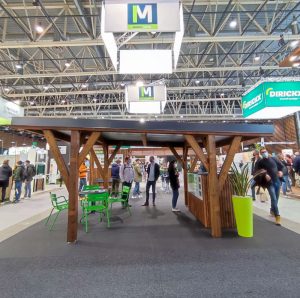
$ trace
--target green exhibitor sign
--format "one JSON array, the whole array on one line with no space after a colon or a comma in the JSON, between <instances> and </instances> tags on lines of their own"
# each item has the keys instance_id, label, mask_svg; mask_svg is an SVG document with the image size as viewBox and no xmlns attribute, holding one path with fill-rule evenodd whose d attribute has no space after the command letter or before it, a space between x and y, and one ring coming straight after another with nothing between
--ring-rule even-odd
<instances>
[{"instance_id":1,"label":"green exhibitor sign","mask_svg":"<svg viewBox=\"0 0 300 298\"><path fill-rule=\"evenodd\" d=\"M260 119L271 119L280 118L298 111L300 110L300 81L286 81L288 80L280 82L276 81L263 81L259 84L253 89L246 93L242 98L243 116L247 118Z\"/></svg>"}]
</instances>

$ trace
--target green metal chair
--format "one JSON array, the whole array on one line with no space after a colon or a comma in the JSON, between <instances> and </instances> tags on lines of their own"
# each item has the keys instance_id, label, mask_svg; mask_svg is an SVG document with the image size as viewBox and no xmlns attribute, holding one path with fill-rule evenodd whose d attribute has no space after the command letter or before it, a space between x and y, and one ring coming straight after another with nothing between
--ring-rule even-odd
<instances>
[{"instance_id":1,"label":"green metal chair","mask_svg":"<svg viewBox=\"0 0 300 298\"><path fill-rule=\"evenodd\" d=\"M104 212L107 218L107 226L109 229L110 225L110 217L108 205L108 192L104 192L100 194L90 194L86 195L86 199L81 201L82 206L83 216L81 220L85 226L85 230L87 234L88 230L88 217L91 212L95 212L99 213L99 222L103 221L102 220L102 215Z\"/></svg>"},{"instance_id":2,"label":"green metal chair","mask_svg":"<svg viewBox=\"0 0 300 298\"><path fill-rule=\"evenodd\" d=\"M61 211L68 209L69 205L69 203L65 196L58 196L58 198L56 194L50 192L50 196L51 202L53 207L46 221L45 225L47 226L54 210L58 211L57 212L50 228L50 232L52 230L57 218Z\"/></svg>"},{"instance_id":3,"label":"green metal chair","mask_svg":"<svg viewBox=\"0 0 300 298\"><path fill-rule=\"evenodd\" d=\"M119 193L117 197L114 197L110 196L108 200L108 202L110 205L110 211L112 214L112 204L115 203L122 203L122 207L123 205L128 211L131 216L130 204L129 206L128 201L130 193L130 188L127 186L123 186L122 189L123 190Z\"/></svg>"}]
</instances>

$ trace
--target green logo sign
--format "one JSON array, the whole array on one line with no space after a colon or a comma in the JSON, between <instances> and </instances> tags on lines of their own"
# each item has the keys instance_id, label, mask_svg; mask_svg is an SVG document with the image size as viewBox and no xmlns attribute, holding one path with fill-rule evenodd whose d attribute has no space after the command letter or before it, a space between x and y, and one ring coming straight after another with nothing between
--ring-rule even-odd
<instances>
[{"instance_id":1,"label":"green logo sign","mask_svg":"<svg viewBox=\"0 0 300 298\"><path fill-rule=\"evenodd\" d=\"M139 87L139 100L154 100L154 87L152 86L141 86L143 87Z\"/></svg>"},{"instance_id":2,"label":"green logo sign","mask_svg":"<svg viewBox=\"0 0 300 298\"><path fill-rule=\"evenodd\" d=\"M157 12L157 4L156 4L150 3L152 4L128 4L128 29L132 30L145 29L153 30L158 29Z\"/></svg>"}]
</instances>

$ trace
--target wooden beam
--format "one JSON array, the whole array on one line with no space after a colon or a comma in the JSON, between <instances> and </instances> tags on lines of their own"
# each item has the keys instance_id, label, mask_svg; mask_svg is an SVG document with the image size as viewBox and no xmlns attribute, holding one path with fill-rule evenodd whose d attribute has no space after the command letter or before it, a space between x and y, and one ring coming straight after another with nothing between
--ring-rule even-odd
<instances>
[{"instance_id":1,"label":"wooden beam","mask_svg":"<svg viewBox=\"0 0 300 298\"><path fill-rule=\"evenodd\" d=\"M184 165L184 161L182 157L181 159L181 156L177 153L176 149L172 146L169 146L169 148L173 154L176 158L178 162L179 162L183 165Z\"/></svg>"},{"instance_id":2,"label":"wooden beam","mask_svg":"<svg viewBox=\"0 0 300 298\"><path fill-rule=\"evenodd\" d=\"M69 191L70 190L69 183L69 171L61 154L57 144L56 140L52 131L50 130L44 130L43 133L50 147L50 149L57 164L58 168L68 190Z\"/></svg>"},{"instance_id":3,"label":"wooden beam","mask_svg":"<svg viewBox=\"0 0 300 298\"><path fill-rule=\"evenodd\" d=\"M188 206L188 173L187 164L188 148L189 147L185 146L183 148L183 165L182 163L183 168L184 192L185 205Z\"/></svg>"},{"instance_id":4,"label":"wooden beam","mask_svg":"<svg viewBox=\"0 0 300 298\"><path fill-rule=\"evenodd\" d=\"M185 135L185 138L188 143L192 148L194 151L196 155L203 164L206 169L208 170L209 167L207 159L203 151L196 140L194 136L190 135Z\"/></svg>"},{"instance_id":5,"label":"wooden beam","mask_svg":"<svg viewBox=\"0 0 300 298\"><path fill-rule=\"evenodd\" d=\"M144 147L147 147L147 134L146 133L141 135L142 141Z\"/></svg>"},{"instance_id":6,"label":"wooden beam","mask_svg":"<svg viewBox=\"0 0 300 298\"><path fill-rule=\"evenodd\" d=\"M79 159L80 139L80 135L79 131L71 131L71 137L70 160L70 172L71 173L69 180L69 199L68 218L68 222L67 241L70 243L77 241L78 218L78 185L79 175L78 170L79 166L78 163Z\"/></svg>"},{"instance_id":7,"label":"wooden beam","mask_svg":"<svg viewBox=\"0 0 300 298\"><path fill-rule=\"evenodd\" d=\"M108 160L108 165L110 165L115 157L117 153L121 147L121 144L118 144L111 155Z\"/></svg>"},{"instance_id":8,"label":"wooden beam","mask_svg":"<svg viewBox=\"0 0 300 298\"><path fill-rule=\"evenodd\" d=\"M207 141L208 139L208 159L209 163L208 172L208 193L210 208L211 234L214 237L222 237L221 222L220 207L219 196L219 192L217 172L216 153L216 149L215 136L209 135Z\"/></svg>"},{"instance_id":9,"label":"wooden beam","mask_svg":"<svg viewBox=\"0 0 300 298\"><path fill-rule=\"evenodd\" d=\"M234 158L235 154L238 150L239 149L242 138L241 136L235 136L232 141L228 152L225 160L222 166L221 173L220 171L219 178L219 190L222 191L222 189L226 180L229 171Z\"/></svg>"},{"instance_id":10,"label":"wooden beam","mask_svg":"<svg viewBox=\"0 0 300 298\"><path fill-rule=\"evenodd\" d=\"M93 148L91 148L90 152L95 162L97 167L97 171L100 177L101 176L104 180L104 172L100 162Z\"/></svg>"},{"instance_id":11,"label":"wooden beam","mask_svg":"<svg viewBox=\"0 0 300 298\"><path fill-rule=\"evenodd\" d=\"M99 138L101 134L101 132L93 132L89 137L87 141L79 155L79 161L78 159L79 166L81 165L92 147L93 147Z\"/></svg>"},{"instance_id":12,"label":"wooden beam","mask_svg":"<svg viewBox=\"0 0 300 298\"><path fill-rule=\"evenodd\" d=\"M194 172L196 166L198 161L199 160L197 156L196 155L194 159L193 160L193 161L191 165L190 172Z\"/></svg>"}]
</instances>

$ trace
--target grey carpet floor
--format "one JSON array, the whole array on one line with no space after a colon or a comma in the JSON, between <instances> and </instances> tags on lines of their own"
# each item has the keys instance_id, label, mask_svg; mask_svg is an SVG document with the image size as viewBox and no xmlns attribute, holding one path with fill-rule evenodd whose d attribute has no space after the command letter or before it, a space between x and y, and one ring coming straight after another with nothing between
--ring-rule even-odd
<instances>
[{"instance_id":1,"label":"grey carpet floor","mask_svg":"<svg viewBox=\"0 0 300 298\"><path fill-rule=\"evenodd\" d=\"M113 209L115 214L112 229L107 229L103 223L97 223L97 216L91 215L90 231L87 235L80 225L77 245L66 245L66 213L61 215L53 231L49 232L41 222L5 241L0 244L0 298L23 297L274 297L300 297L300 239L299 235L255 216L255 236L251 239L238 238L233 231L225 232L223 239L212 239L209 234L189 213L181 203L180 207L182 211L178 216L170 211L170 195L159 195L156 207L141 207L143 200L132 201L133 213L132 218L117 206Z\"/></svg>"}]
</instances>

